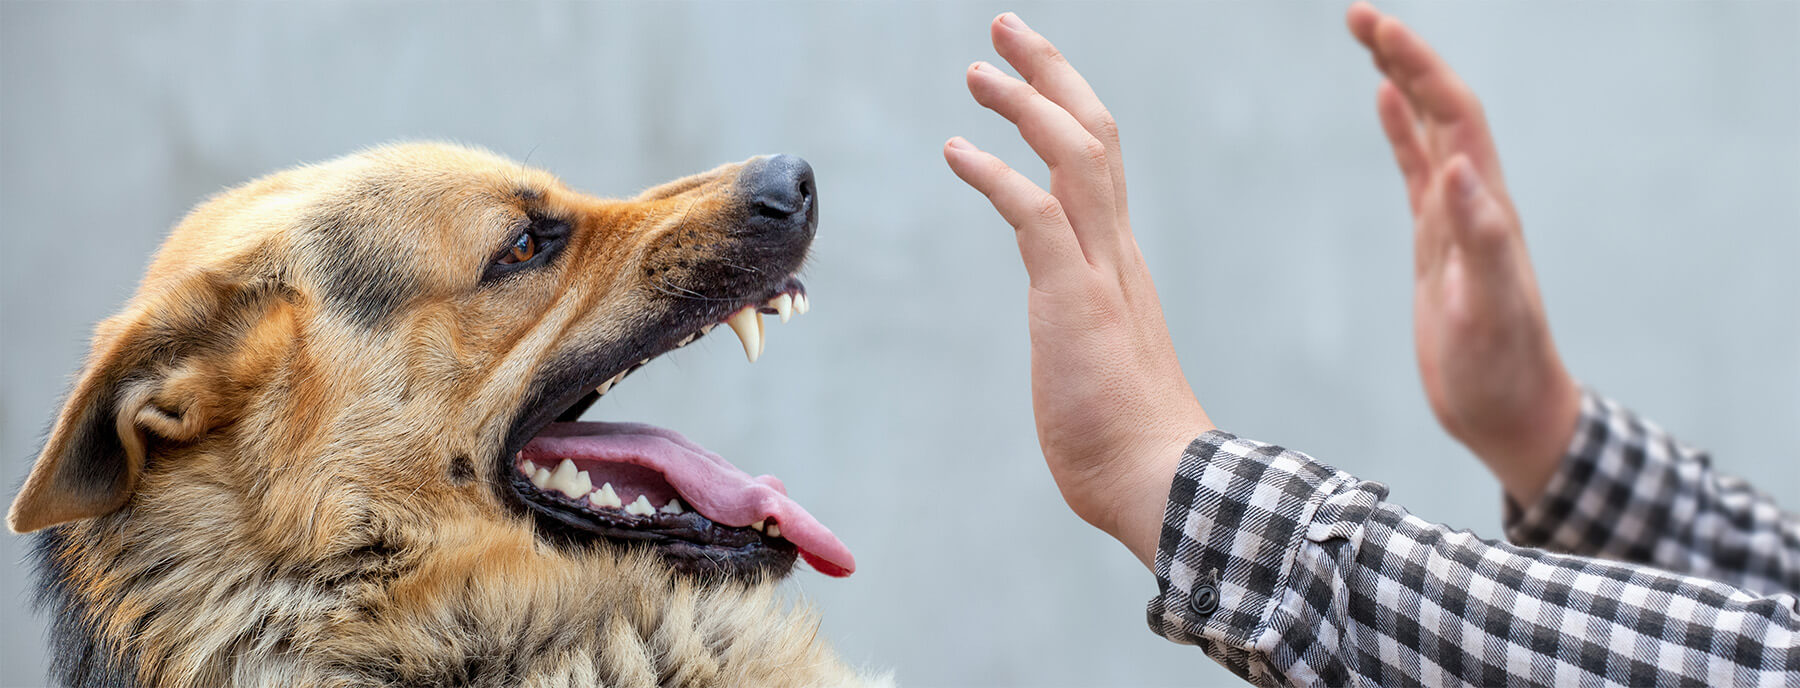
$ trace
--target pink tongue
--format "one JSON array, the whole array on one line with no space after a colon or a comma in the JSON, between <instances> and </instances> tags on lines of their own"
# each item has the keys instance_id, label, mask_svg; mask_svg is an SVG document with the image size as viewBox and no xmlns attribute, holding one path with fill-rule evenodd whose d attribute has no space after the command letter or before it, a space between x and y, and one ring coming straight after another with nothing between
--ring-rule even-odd
<instances>
[{"instance_id":1,"label":"pink tongue","mask_svg":"<svg viewBox=\"0 0 1800 688\"><path fill-rule=\"evenodd\" d=\"M844 577L855 571L854 559L846 545L787 495L781 482L772 476L753 477L675 432L641 423L576 422L550 424L523 449L525 458L551 466L563 458L633 464L658 471L693 508L708 519L727 526L744 527L766 518L780 525L780 536L794 543L814 569L829 576Z\"/></svg>"}]
</instances>

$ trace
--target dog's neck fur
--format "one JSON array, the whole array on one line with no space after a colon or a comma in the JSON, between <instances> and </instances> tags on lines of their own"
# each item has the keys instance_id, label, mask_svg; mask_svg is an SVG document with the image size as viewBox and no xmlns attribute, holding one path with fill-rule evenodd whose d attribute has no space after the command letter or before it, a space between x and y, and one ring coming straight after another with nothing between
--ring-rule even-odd
<instances>
[{"instance_id":1,"label":"dog's neck fur","mask_svg":"<svg viewBox=\"0 0 1800 688\"><path fill-rule=\"evenodd\" d=\"M817 621L809 612L785 608L772 583L703 585L671 576L657 559L636 553L563 553L501 524L458 521L451 530L459 535L443 542L398 542L379 535L325 558L291 557L246 538L228 510L184 508L178 521L151 499L106 517L50 529L38 536L36 554L43 585L40 605L52 616L52 678L69 685L136 686L300 685L840 686L870 683L845 667L817 637Z\"/></svg>"}]
</instances>

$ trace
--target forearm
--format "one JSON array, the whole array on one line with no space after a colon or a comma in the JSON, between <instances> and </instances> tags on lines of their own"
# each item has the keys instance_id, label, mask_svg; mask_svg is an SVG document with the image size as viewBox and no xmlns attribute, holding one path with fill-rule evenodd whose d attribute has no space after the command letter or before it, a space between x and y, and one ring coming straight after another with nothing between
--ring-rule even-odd
<instances>
[{"instance_id":1,"label":"forearm","mask_svg":"<svg viewBox=\"0 0 1800 688\"><path fill-rule=\"evenodd\" d=\"M1765 592L1800 591L1800 516L1783 510L1769 497L1739 479L1716 473L1706 453L1685 445L1659 427L1592 391L1584 394L1578 428L1542 498L1528 506L1507 502L1506 529L1511 542L1564 552L1646 564Z\"/></svg>"},{"instance_id":2,"label":"forearm","mask_svg":"<svg viewBox=\"0 0 1800 688\"><path fill-rule=\"evenodd\" d=\"M1793 680L1786 667L1800 666L1800 610L1793 595L1763 597L1739 588L1651 569L1511 547L1423 521L1384 501L1386 489L1316 462L1303 454L1214 432L1201 436L1185 453L1170 491L1169 517L1155 562L1161 592L1148 607L1151 628L1171 640L1202 645L1211 657L1258 684L1570 684L1602 681L1616 683L1780 684Z\"/></svg>"}]
</instances>

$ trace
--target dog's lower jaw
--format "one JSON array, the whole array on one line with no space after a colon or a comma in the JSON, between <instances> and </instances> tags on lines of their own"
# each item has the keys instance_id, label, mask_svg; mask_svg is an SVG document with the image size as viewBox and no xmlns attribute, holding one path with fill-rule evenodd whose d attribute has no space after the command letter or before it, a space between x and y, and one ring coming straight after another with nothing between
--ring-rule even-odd
<instances>
[{"instance_id":1,"label":"dog's lower jaw","mask_svg":"<svg viewBox=\"0 0 1800 688\"><path fill-rule=\"evenodd\" d=\"M577 562L503 528L473 524L458 543L436 543L431 551L374 547L357 550L367 575L344 578L342 566L307 567L275 562L260 568L234 557L173 555L119 542L135 530L128 524L105 518L46 531L39 536L37 554L44 585L40 604L52 614L53 680L68 685L167 686L264 685L357 686L369 685L566 686L828 686L888 685L888 679L861 677L838 660L819 638L816 616L785 604L772 583L705 585L670 575L660 560L641 552L589 556ZM86 578L102 572L130 572L128 579L99 584Z\"/></svg>"}]
</instances>

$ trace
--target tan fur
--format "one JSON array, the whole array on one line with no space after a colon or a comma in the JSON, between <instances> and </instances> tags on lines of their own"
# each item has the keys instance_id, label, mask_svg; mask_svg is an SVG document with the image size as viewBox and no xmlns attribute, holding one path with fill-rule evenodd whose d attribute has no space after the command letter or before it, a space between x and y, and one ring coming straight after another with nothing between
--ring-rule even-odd
<instances>
[{"instance_id":1,"label":"tan fur","mask_svg":"<svg viewBox=\"0 0 1800 688\"><path fill-rule=\"evenodd\" d=\"M131 303L97 328L92 355L8 519L18 533L51 527L40 547L60 618L94 656L82 667L58 660L67 681L114 672L145 686L277 685L804 686L862 684L824 647L810 613L786 609L769 582L702 582L677 576L655 556L611 546L553 547L535 536L531 520L505 508L496 490L500 444L538 371L570 350L622 339L635 322L668 307L657 287L708 256L730 228L709 220L731 204L737 164L659 187L629 201L602 200L569 191L551 177L477 150L412 143L282 172L220 194L183 219L160 251ZM494 286L478 283L484 268L528 212L568 217L575 231L558 263Z\"/></svg>"}]
</instances>

